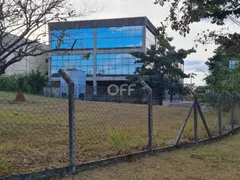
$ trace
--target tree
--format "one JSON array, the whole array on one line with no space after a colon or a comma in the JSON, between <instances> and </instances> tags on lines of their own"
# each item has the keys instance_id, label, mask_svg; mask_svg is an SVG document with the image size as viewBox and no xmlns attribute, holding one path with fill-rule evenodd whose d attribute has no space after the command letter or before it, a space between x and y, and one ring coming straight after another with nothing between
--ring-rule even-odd
<instances>
[{"instance_id":1,"label":"tree","mask_svg":"<svg viewBox=\"0 0 240 180\"><path fill-rule=\"evenodd\" d=\"M218 61L213 72L213 73L206 77L207 84L208 83L205 87L205 93L199 97L202 102L211 107L216 109L219 107L219 103L220 103L223 109L227 111L231 108L232 104L232 103L237 104L239 104L240 85L240 70L239 66L234 69L231 69L227 66L223 65L221 61ZM212 58L216 58L216 56Z\"/></svg>"},{"instance_id":2,"label":"tree","mask_svg":"<svg viewBox=\"0 0 240 180\"><path fill-rule=\"evenodd\" d=\"M226 19L233 21L236 25L240 26L240 22L237 20L240 16L240 7L239 0L218 0L214 1L204 0L156 0L154 4L160 4L161 6L170 5L170 11L165 21L168 24L162 23L161 31L165 32L169 22L172 29L178 31L181 35L186 36L190 31L190 24L196 23L202 20L211 20L211 23L221 26L226 24ZM232 84L233 78L238 76L237 69L228 69L229 60L234 60L239 57L240 49L240 33L230 33L228 30L226 33L224 28L219 31L212 31L206 30L199 34L200 38L195 41L204 44L213 42L220 46L215 50L216 55L208 60L206 63L209 67L210 75L206 77L207 84L214 88L216 90L227 89L232 91L236 85Z\"/></svg>"},{"instance_id":3,"label":"tree","mask_svg":"<svg viewBox=\"0 0 240 180\"><path fill-rule=\"evenodd\" d=\"M15 63L21 61L24 57L41 55L48 52L51 52L51 50L43 48L39 41L46 37L47 33L45 30L41 31L49 22L54 21L66 21L68 18L73 17L85 15L94 12L86 6L85 12L76 13L73 9L71 4L66 0L38 0L40 1L32 0L0 0L0 75L5 73L6 68ZM61 35L58 36L61 38ZM58 49L53 50L57 51Z\"/></svg>"},{"instance_id":4,"label":"tree","mask_svg":"<svg viewBox=\"0 0 240 180\"><path fill-rule=\"evenodd\" d=\"M211 23L222 26L225 25L225 20L228 19L240 27L240 22L238 19L240 16L240 9L239 0L218 0L214 1L206 0L155 0L155 4L160 4L162 7L166 5L170 5L170 9L169 14L166 18L164 23L162 23L161 30L164 32L170 23L171 28L176 31L178 31L181 35L186 36L190 31L190 24L196 23L202 20L211 20ZM199 38L195 40L197 47L199 42L203 44L210 43L223 44L227 44L225 51L231 51L240 52L240 33L230 33L227 28L223 28L219 31L210 31L207 29L201 33L198 34Z\"/></svg>"},{"instance_id":5,"label":"tree","mask_svg":"<svg viewBox=\"0 0 240 180\"><path fill-rule=\"evenodd\" d=\"M212 57L207 60L206 64L209 69L209 75L205 78L207 85L204 89L204 94L200 95L199 97L202 102L211 107L216 109L219 107L219 103L220 103L223 109L227 111L231 108L233 103L236 104L239 102L240 86L240 76L239 55L235 56L233 56L234 54L223 51L222 50L224 45L220 45L215 51L216 54ZM232 62L232 67L230 66L231 64Z\"/></svg>"},{"instance_id":6,"label":"tree","mask_svg":"<svg viewBox=\"0 0 240 180\"><path fill-rule=\"evenodd\" d=\"M213 57L209 58L207 62L205 63L208 67L209 73L210 73L205 79L207 84L217 86L218 82L221 82L224 77L226 73L223 73L223 66L228 67L228 60L226 60L220 52L216 52L216 53Z\"/></svg>"},{"instance_id":7,"label":"tree","mask_svg":"<svg viewBox=\"0 0 240 180\"><path fill-rule=\"evenodd\" d=\"M157 38L157 45L152 45L150 49L148 49L146 53L142 52L136 52L131 54L138 59L135 63L142 63L141 67L136 69L135 75L130 76L129 79L132 82L138 82L139 78L144 79L147 84L154 90L154 92L158 97L159 105L162 105L163 96L164 90L169 90L171 95L176 92L176 88L178 89L183 87L182 79L188 77L182 70L179 65L184 63L183 58L184 60L187 56L196 51L193 49L186 50L182 49L176 51L174 46L169 43L174 39L168 37L164 34L160 34Z\"/></svg>"},{"instance_id":8,"label":"tree","mask_svg":"<svg viewBox=\"0 0 240 180\"><path fill-rule=\"evenodd\" d=\"M170 12L167 18L166 17L166 21L170 21L172 29L181 32L179 33L185 36L185 35L190 32L190 28L189 25L195 22L198 22L205 19L210 19L213 24L222 25L226 23L223 21L229 18L233 21L238 24L240 24L238 20L236 19L240 17L240 11L239 0L217 0L213 1L207 0L155 0L155 4L160 4L160 6L170 5Z\"/></svg>"},{"instance_id":9,"label":"tree","mask_svg":"<svg viewBox=\"0 0 240 180\"><path fill-rule=\"evenodd\" d=\"M230 57L228 53L225 53L219 50L216 50L216 54L211 58L210 57L206 63L207 67L208 66L210 74L205 78L207 84L211 90L217 93L228 92L233 93L237 92L238 94L240 91L240 86L239 88L240 80L240 76L239 71L240 73L239 62L240 58L239 55L234 57L231 55ZM231 61L229 60L234 60L235 65L234 69L229 67Z\"/></svg>"}]
</instances>

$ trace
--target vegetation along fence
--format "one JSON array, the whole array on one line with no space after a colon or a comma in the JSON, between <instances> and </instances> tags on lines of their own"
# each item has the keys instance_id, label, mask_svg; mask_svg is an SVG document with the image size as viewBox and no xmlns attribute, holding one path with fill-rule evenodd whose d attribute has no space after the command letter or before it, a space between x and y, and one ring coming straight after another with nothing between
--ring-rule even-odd
<instances>
[{"instance_id":1,"label":"vegetation along fence","mask_svg":"<svg viewBox=\"0 0 240 180\"><path fill-rule=\"evenodd\" d=\"M0 174L2 179L16 179L20 177L45 177L70 172L103 164L117 162L138 154L150 154L156 150L164 151L178 147L184 144L197 144L203 140L217 137L221 137L235 129L239 128L240 118L240 113L239 109L240 97L236 94L221 94L207 93L198 95L190 91L193 100L170 103L168 106L160 106L153 102L153 90L142 80L141 85L143 86L130 92L138 94L141 92L144 99L144 103L140 103L133 101L125 101L121 103L112 101L97 101L85 99L74 99L74 85L70 78L62 71L59 72L68 84L68 93L67 98L57 98L18 93L16 98L16 93L5 91L0 91Z\"/></svg>"}]
</instances>

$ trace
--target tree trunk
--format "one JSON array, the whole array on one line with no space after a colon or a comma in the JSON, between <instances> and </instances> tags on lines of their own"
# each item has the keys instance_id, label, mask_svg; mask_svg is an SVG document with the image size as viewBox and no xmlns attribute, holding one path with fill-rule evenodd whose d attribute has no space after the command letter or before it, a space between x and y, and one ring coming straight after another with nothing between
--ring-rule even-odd
<instances>
[{"instance_id":1,"label":"tree trunk","mask_svg":"<svg viewBox=\"0 0 240 180\"><path fill-rule=\"evenodd\" d=\"M163 103L163 93L161 92L159 93L158 94L158 105L161 105L162 107Z\"/></svg>"},{"instance_id":2,"label":"tree trunk","mask_svg":"<svg viewBox=\"0 0 240 180\"><path fill-rule=\"evenodd\" d=\"M170 102L174 101L173 100L173 93L171 91L170 96Z\"/></svg>"},{"instance_id":3,"label":"tree trunk","mask_svg":"<svg viewBox=\"0 0 240 180\"><path fill-rule=\"evenodd\" d=\"M1 67L0 70L0 75L5 74L5 68Z\"/></svg>"}]
</instances>

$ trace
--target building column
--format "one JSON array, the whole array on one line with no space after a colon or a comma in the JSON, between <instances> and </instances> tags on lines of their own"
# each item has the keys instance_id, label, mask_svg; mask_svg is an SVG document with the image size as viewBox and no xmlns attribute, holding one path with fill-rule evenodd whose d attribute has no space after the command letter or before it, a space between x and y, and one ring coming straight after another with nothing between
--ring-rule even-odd
<instances>
[{"instance_id":1,"label":"building column","mask_svg":"<svg viewBox=\"0 0 240 180\"><path fill-rule=\"evenodd\" d=\"M93 72L93 95L97 95L97 82L96 78L97 70L97 30L98 29L94 28L94 50L93 57L94 61Z\"/></svg>"},{"instance_id":2,"label":"building column","mask_svg":"<svg viewBox=\"0 0 240 180\"><path fill-rule=\"evenodd\" d=\"M51 81L51 75L52 71L51 73L52 59L52 55L51 51L48 55L48 73L50 83ZM52 49L51 44L52 46L52 32L49 25L48 26L48 39L49 43L48 41L49 47L51 49Z\"/></svg>"},{"instance_id":3,"label":"building column","mask_svg":"<svg viewBox=\"0 0 240 180\"><path fill-rule=\"evenodd\" d=\"M145 54L146 52L146 26L144 25L142 29L142 50Z\"/></svg>"}]
</instances>

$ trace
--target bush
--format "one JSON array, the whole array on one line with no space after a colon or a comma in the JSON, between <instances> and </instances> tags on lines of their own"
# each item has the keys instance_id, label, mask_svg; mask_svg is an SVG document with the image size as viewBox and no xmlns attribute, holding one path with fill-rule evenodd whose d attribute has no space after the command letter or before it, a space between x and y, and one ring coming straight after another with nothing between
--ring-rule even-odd
<instances>
[{"instance_id":1,"label":"bush","mask_svg":"<svg viewBox=\"0 0 240 180\"><path fill-rule=\"evenodd\" d=\"M42 91L45 86L46 88L47 82L48 84L49 78L45 75L41 74L41 72L39 70L33 71L33 69L31 73L30 73L25 77L28 85L29 91L30 93L37 94L42 92L40 91Z\"/></svg>"},{"instance_id":2,"label":"bush","mask_svg":"<svg viewBox=\"0 0 240 180\"><path fill-rule=\"evenodd\" d=\"M191 141L194 140L194 134L193 125L194 127L193 121L188 121L184 129L184 137L189 140Z\"/></svg>"},{"instance_id":3,"label":"bush","mask_svg":"<svg viewBox=\"0 0 240 180\"><path fill-rule=\"evenodd\" d=\"M32 72L26 75L20 75L4 76L0 76L0 90L3 91L18 91L20 90L24 92L27 92L35 94L39 94L47 84L49 80L47 76L42 74L41 73L39 70L33 71L32 69Z\"/></svg>"},{"instance_id":4,"label":"bush","mask_svg":"<svg viewBox=\"0 0 240 180\"><path fill-rule=\"evenodd\" d=\"M236 94L223 93L219 94L212 91L207 91L207 92L203 94L199 94L198 96L200 103L204 104L209 107L213 109L218 110L220 104L222 110L225 112L229 112L233 105L233 104L238 105L239 105L240 100L240 96Z\"/></svg>"},{"instance_id":5,"label":"bush","mask_svg":"<svg viewBox=\"0 0 240 180\"><path fill-rule=\"evenodd\" d=\"M0 90L5 91L15 91L20 90L20 86L22 88L24 88L25 91L27 88L27 86L23 87L23 86L24 84L19 80L23 78L23 76L18 76L14 75L12 76L0 76Z\"/></svg>"},{"instance_id":6,"label":"bush","mask_svg":"<svg viewBox=\"0 0 240 180\"><path fill-rule=\"evenodd\" d=\"M119 129L109 129L108 131L110 139L110 140L112 147L121 151L127 152L129 150L128 139L127 135Z\"/></svg>"}]
</instances>

